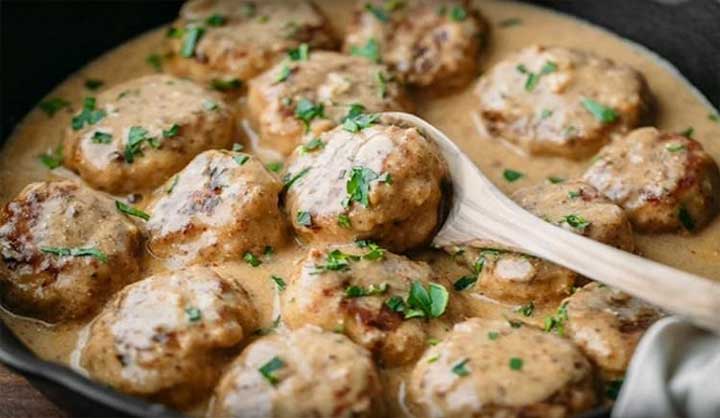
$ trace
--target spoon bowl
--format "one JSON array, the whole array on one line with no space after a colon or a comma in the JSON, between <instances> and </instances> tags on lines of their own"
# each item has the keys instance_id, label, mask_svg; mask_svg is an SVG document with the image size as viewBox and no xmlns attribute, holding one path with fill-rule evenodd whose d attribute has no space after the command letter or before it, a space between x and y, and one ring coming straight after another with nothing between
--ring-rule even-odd
<instances>
[{"instance_id":1,"label":"spoon bowl","mask_svg":"<svg viewBox=\"0 0 720 418\"><path fill-rule=\"evenodd\" d=\"M720 334L720 284L706 278L687 273L592 240L546 222L520 207L496 187L464 153L442 132L417 116L400 112L386 112L382 114L383 120L400 126L417 128L424 136L433 140L438 146L449 168L453 190L449 213L445 222L433 241L433 245L440 248L456 245L467 245L475 242L492 241L513 250L542 258L565 267L593 280L616 288L684 318L698 326Z\"/></svg>"}]
</instances>

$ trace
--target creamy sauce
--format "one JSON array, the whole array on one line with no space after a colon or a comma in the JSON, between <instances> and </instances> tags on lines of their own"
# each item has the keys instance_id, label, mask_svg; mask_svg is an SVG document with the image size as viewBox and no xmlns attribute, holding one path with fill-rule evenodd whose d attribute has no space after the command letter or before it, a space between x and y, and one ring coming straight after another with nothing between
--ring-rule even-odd
<instances>
[{"instance_id":1,"label":"creamy sauce","mask_svg":"<svg viewBox=\"0 0 720 418\"><path fill-rule=\"evenodd\" d=\"M720 161L720 124L709 119L708 114L716 112L682 79L655 56L605 31L565 16L527 5L504 1L478 1L479 8L493 27L488 49L482 54L482 68L486 69L514 50L536 43L581 48L634 67L645 75L658 102L659 112L655 125L661 129L678 132L693 126L695 137L716 161ZM73 110L65 109L50 117L38 110L32 111L16 129L0 155L0 203L5 204L30 182L58 178L77 178L73 173L61 168L51 171L40 164L37 157L60 144L72 113L81 107L83 97L95 94L83 87L87 78L100 79L108 86L155 71L144 61L150 53L163 53L165 28L160 28L127 43L101 57L76 73L50 93L47 97L60 97L72 102ZM416 93L417 113L451 137L503 191L508 192L545 181L550 176L573 178L582 173L590 160L576 161L550 157L529 157L515 147L489 138L479 129L472 111L473 105L472 85L463 91L447 97L438 98L430 92ZM649 258L716 280L720 281L720 216L698 234L635 235L639 251ZM294 244L277 251L256 269L241 261L219 265L219 274L242 282L259 308L261 327L271 326L279 314L278 298L271 274L289 278L306 251L300 245ZM40 358L77 365L76 343L85 324L69 324L50 327L40 322L16 317L2 310L0 317ZM450 283L467 272L444 255L428 252L414 257L430 262L434 269ZM346 1L317 1L327 13L337 33L342 33L350 18L351 4ZM242 117L238 122L239 142L245 142L260 158L269 162L278 160L277 153L256 149L257 138ZM408 370L383 370L387 396L392 399L404 398L405 388L401 383ZM483 313L490 317L517 317L512 306L488 300ZM507 168L522 171L526 176L512 184L504 180L501 173ZM555 308L540 306L528 321L537 324ZM148 255L145 265L146 275L162 270L162 264ZM521 24L502 28L498 23L509 18L521 19ZM402 406L393 401L395 415L402 415ZM457 316L453 303L451 298L449 318ZM237 106L244 109L244 99L240 98ZM190 413L201 414L203 407ZM147 205L147 197L138 206Z\"/></svg>"}]
</instances>

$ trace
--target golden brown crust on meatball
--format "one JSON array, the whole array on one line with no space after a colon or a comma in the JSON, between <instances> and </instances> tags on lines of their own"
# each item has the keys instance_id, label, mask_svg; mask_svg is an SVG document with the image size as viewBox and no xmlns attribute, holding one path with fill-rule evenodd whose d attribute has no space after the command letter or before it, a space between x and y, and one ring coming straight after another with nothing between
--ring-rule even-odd
<instances>
[{"instance_id":1,"label":"golden brown crust on meatball","mask_svg":"<svg viewBox=\"0 0 720 418\"><path fill-rule=\"evenodd\" d=\"M576 347L568 341L528 326L513 328L505 321L496 321L474 318L456 325L451 333L439 344L428 349L413 370L409 387L409 398L421 417L566 417L591 408L595 402L592 368Z\"/></svg>"},{"instance_id":2,"label":"golden brown crust on meatball","mask_svg":"<svg viewBox=\"0 0 720 418\"><path fill-rule=\"evenodd\" d=\"M602 371L605 377L609 379L622 377L641 337L650 326L663 315L661 311L653 306L615 289L596 283L590 283L577 291L563 303L567 318L563 327L564 331Z\"/></svg>"},{"instance_id":3,"label":"golden brown crust on meatball","mask_svg":"<svg viewBox=\"0 0 720 418\"><path fill-rule=\"evenodd\" d=\"M307 324L313 324L329 331L341 331L357 343L373 352L377 359L389 367L410 363L420 355L425 346L428 335L428 323L426 319L418 318L405 319L388 301L394 298L406 299L415 281L427 288L433 277L433 272L426 263L414 262L386 251L349 245L322 249L312 248L282 295L282 318L292 330Z\"/></svg>"},{"instance_id":4,"label":"golden brown crust on meatball","mask_svg":"<svg viewBox=\"0 0 720 418\"><path fill-rule=\"evenodd\" d=\"M625 132L641 123L650 113L652 100L647 84L642 74L631 68L585 51L556 47L532 46L523 49L496 65L481 78L474 91L478 100L478 115L489 134L504 139L521 146L533 154L550 154L573 158L581 158L591 155L609 140L612 134Z\"/></svg>"},{"instance_id":5,"label":"golden brown crust on meatball","mask_svg":"<svg viewBox=\"0 0 720 418\"><path fill-rule=\"evenodd\" d=\"M670 232L683 228L689 231L700 229L714 218L720 207L720 172L716 163L699 142L681 135L662 132L654 128L640 128L608 145L600 151L594 162L584 175L584 181L592 185L614 202L625 209L634 226L639 230L649 232Z\"/></svg>"},{"instance_id":6,"label":"golden brown crust on meatball","mask_svg":"<svg viewBox=\"0 0 720 418\"><path fill-rule=\"evenodd\" d=\"M99 308L106 299L125 285L136 280L139 273L138 261L142 250L142 237L139 228L129 219L117 210L113 201L100 193L70 181L33 183L29 185L12 201L7 204L0 214L0 250L2 254L0 265L0 294L3 304L14 312L52 322L58 322L86 316Z\"/></svg>"},{"instance_id":7,"label":"golden brown crust on meatball","mask_svg":"<svg viewBox=\"0 0 720 418\"><path fill-rule=\"evenodd\" d=\"M89 372L90 376L123 392L180 407L187 407L206 396L220 376L222 367L230 360L233 348L255 329L257 314L245 290L233 282L224 279L207 267L195 266L187 269L155 275L127 287L111 302L92 324L88 341L82 352L81 365Z\"/></svg>"},{"instance_id":8,"label":"golden brown crust on meatball","mask_svg":"<svg viewBox=\"0 0 720 418\"><path fill-rule=\"evenodd\" d=\"M407 129L385 124L376 124L354 133L338 127L320 136L324 148L310 152L295 151L288 164L287 174L289 178L298 177L287 191L286 208L297 234L307 242L349 242L356 239L371 239L383 246L397 252L418 247L428 242L439 223L443 184L447 177L447 168L435 144L424 137L414 128Z\"/></svg>"},{"instance_id":9,"label":"golden brown crust on meatball","mask_svg":"<svg viewBox=\"0 0 720 418\"><path fill-rule=\"evenodd\" d=\"M388 70L385 66L373 63L360 57L353 57L333 52L311 51L307 60L287 61L278 64L250 82L249 87L248 104L251 118L260 135L262 143L287 155L301 142L301 138L312 139L320 133L340 124L354 104L362 105L365 111L371 113L393 110L408 111L412 106L405 94L404 88ZM323 106L323 117L314 119L306 126L297 114L303 100Z\"/></svg>"},{"instance_id":10,"label":"golden brown crust on meatball","mask_svg":"<svg viewBox=\"0 0 720 418\"><path fill-rule=\"evenodd\" d=\"M623 250L632 252L635 248L632 227L623 209L613 203L592 186L581 181L570 181L559 184L547 184L521 189L515 192L511 197L527 210L549 222L599 242L614 246Z\"/></svg>"},{"instance_id":11,"label":"golden brown crust on meatball","mask_svg":"<svg viewBox=\"0 0 720 418\"><path fill-rule=\"evenodd\" d=\"M194 0L186 3L181 10L179 20L175 22L173 31L169 32L168 41L174 54L168 63L169 70L178 75L209 83L215 79L238 79L245 82L270 67L290 50L304 43L313 48L332 49L336 44L328 21L310 1L266 0L256 1L222 0Z\"/></svg>"},{"instance_id":12,"label":"golden brown crust on meatball","mask_svg":"<svg viewBox=\"0 0 720 418\"><path fill-rule=\"evenodd\" d=\"M375 417L382 414L382 389L376 369L368 352L341 334L328 332L312 326L306 326L297 330L264 337L247 347L226 373L217 387L208 417L283 417L287 416L310 417Z\"/></svg>"},{"instance_id":13,"label":"golden brown crust on meatball","mask_svg":"<svg viewBox=\"0 0 720 418\"><path fill-rule=\"evenodd\" d=\"M362 1L345 39L344 50L354 55L362 55L383 62L405 82L421 87L433 87L443 89L452 89L464 86L475 77L479 69L478 58L487 33L487 26L477 10L470 6L470 1L443 0L438 1L389 2L375 1L368 2Z\"/></svg>"},{"instance_id":14,"label":"golden brown crust on meatball","mask_svg":"<svg viewBox=\"0 0 720 418\"><path fill-rule=\"evenodd\" d=\"M67 131L64 143L65 165L78 173L88 183L96 188L116 194L153 189L183 167L197 154L207 149L227 147L232 141L234 122L229 108L218 95L190 81L165 75L150 75L119 84L99 94L96 99L86 100L85 109L73 119L73 124Z\"/></svg>"},{"instance_id":15,"label":"golden brown crust on meatball","mask_svg":"<svg viewBox=\"0 0 720 418\"><path fill-rule=\"evenodd\" d=\"M269 172L257 158L239 152L212 150L198 155L190 164L155 192L159 197L149 206L150 218L147 225L150 236L149 249L156 257L169 258L186 265L201 262L207 263L240 258L247 252L261 254L266 246L277 247L282 244L286 236L287 227L278 205L282 185L277 177Z\"/></svg>"}]
</instances>

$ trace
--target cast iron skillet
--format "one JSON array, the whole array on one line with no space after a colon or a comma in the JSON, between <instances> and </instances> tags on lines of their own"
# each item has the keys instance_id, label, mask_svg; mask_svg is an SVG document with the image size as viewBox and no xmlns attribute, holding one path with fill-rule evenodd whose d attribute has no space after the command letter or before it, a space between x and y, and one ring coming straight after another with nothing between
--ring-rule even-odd
<instances>
[{"instance_id":1,"label":"cast iron skillet","mask_svg":"<svg viewBox=\"0 0 720 418\"><path fill-rule=\"evenodd\" d=\"M104 52L147 30L174 19L180 4L179 0L147 3L136 1L108 2L79 2L23 1L15 0L2 2L1 46L2 68L0 115L2 119L0 138L3 142L16 124L49 90L75 71ZM580 17L610 30L647 47L673 63L716 107L720 107L720 3L714 0L636 0L607 0L600 2L540 0L535 3ZM28 377L35 386L73 416L125 416L178 417L183 416L160 405L154 405L116 392L94 383L64 367L39 360L0 321L0 361ZM607 417L608 409L599 409L582 415L587 418Z\"/></svg>"}]
</instances>

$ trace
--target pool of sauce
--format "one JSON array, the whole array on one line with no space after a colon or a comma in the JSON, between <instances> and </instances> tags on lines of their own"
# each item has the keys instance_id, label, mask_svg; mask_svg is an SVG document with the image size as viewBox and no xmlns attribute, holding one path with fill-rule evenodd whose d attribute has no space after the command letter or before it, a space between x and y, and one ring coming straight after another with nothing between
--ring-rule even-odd
<instances>
[{"instance_id":1,"label":"pool of sauce","mask_svg":"<svg viewBox=\"0 0 720 418\"><path fill-rule=\"evenodd\" d=\"M710 119L708 115L717 113L674 69L653 54L606 31L570 17L532 6L513 2L488 0L475 2L492 27L489 45L482 55L482 68L487 69L513 51L535 43L588 49L597 54L634 67L645 75L658 103L657 128L670 131L682 131L690 127L694 128L694 136L716 161L720 161L720 123ZM97 94L84 88L85 79L100 79L108 86L155 71L145 60L149 54L164 54L164 28L159 28L136 38L107 53L72 75L46 97L60 97L72 103L72 109L64 109L51 117L39 110L33 110L17 127L0 153L0 204L9 201L28 183L43 180L78 177L62 168L50 171L38 161L38 155L54 149L60 143L73 112L81 107L83 98ZM581 173L590 162L548 157L531 157L510 145L488 137L479 129L473 112L472 85L462 91L446 97L440 97L432 91L414 92L418 114L442 130L460 146L498 187L506 192L546 181L549 176L571 178ZM720 216L712 224L696 234L635 235L641 254L652 259L720 282ZM256 269L241 261L218 265L219 272L226 277L241 281L250 293L260 312L261 326L270 326L279 314L278 300L271 274L289 278L306 250L295 241L284 248L279 248ZM30 349L42 358L71 365L82 372L77 366L78 354L86 335L86 322L51 326L36 321L18 317L0 309L0 317ZM405 411L403 379L408 370L382 370L394 417ZM412 256L430 263L448 284L467 272L441 253L426 251ZM243 142L265 162L278 161L278 154L257 147L257 138L243 117L244 102L241 97L236 104L240 110L238 142ZM328 15L337 33L341 35L349 20L353 3L346 1L318 0L318 4ZM483 316L499 318L516 318L512 305L505 305L488 300ZM543 319L556 306L540 306L527 322L541 324ZM507 168L522 171L526 176L512 184L504 180L501 173ZM144 261L146 275L163 270L163 264L148 255ZM433 327L431 331L439 337L448 330L442 327ZM449 317L460 319L453 308L451 296ZM204 406L189 412L193 415L202 415ZM143 207L149 199L144 198L137 205ZM517 24L507 25L509 19Z\"/></svg>"}]
</instances>

